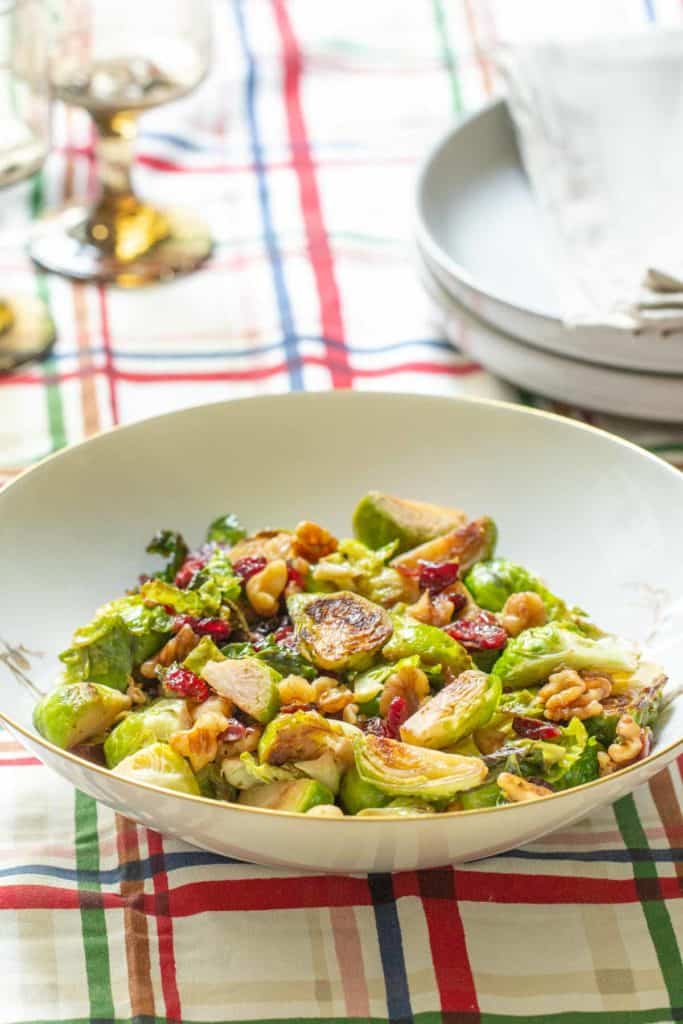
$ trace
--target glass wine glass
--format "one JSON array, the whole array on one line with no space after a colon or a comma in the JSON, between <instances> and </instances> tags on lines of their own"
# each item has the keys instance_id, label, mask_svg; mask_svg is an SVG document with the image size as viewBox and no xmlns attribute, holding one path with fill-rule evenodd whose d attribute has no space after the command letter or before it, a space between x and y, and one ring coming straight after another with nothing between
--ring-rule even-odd
<instances>
[{"instance_id":1,"label":"glass wine glass","mask_svg":"<svg viewBox=\"0 0 683 1024\"><path fill-rule=\"evenodd\" d=\"M185 210L156 208L136 195L130 175L139 114L188 94L203 80L209 68L211 45L211 0L61 0L56 6L58 16L53 47L51 75L55 95L66 103L89 110L98 132L97 154L101 192L95 204L74 203L46 218L45 229L30 246L33 259L45 269L81 280L111 281L122 286L135 287L191 271L201 264L212 251L210 231L198 216Z\"/></svg>"},{"instance_id":2,"label":"glass wine glass","mask_svg":"<svg viewBox=\"0 0 683 1024\"><path fill-rule=\"evenodd\" d=\"M49 149L49 99L47 21L41 0L0 0L0 188L11 186L34 175L42 165ZM6 296L0 291L0 372L5 372L46 352L55 340L54 324L44 303L35 296Z\"/></svg>"}]
</instances>

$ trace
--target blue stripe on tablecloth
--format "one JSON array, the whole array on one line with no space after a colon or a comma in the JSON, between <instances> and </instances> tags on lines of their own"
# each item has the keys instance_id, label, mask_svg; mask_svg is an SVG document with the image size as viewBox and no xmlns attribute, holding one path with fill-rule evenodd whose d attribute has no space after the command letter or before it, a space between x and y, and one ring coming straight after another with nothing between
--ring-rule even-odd
<instances>
[{"instance_id":1,"label":"blue stripe on tablecloth","mask_svg":"<svg viewBox=\"0 0 683 1024\"><path fill-rule=\"evenodd\" d=\"M243 0L233 0L233 7L240 41L247 68L246 83L246 112L251 142L252 156L255 168L265 241L272 269L274 287L284 338L284 348L289 370L290 388L295 391L303 389L302 367L298 358L296 335L291 305L287 291L282 261L273 224L262 145L256 113L257 68L256 61L250 47L243 7Z\"/></svg>"},{"instance_id":2,"label":"blue stripe on tablecloth","mask_svg":"<svg viewBox=\"0 0 683 1024\"><path fill-rule=\"evenodd\" d=\"M387 1014L390 1024L404 1024L413 1020L400 925L394 894L391 874L372 874L367 877L372 899L386 990Z\"/></svg>"},{"instance_id":3,"label":"blue stripe on tablecloth","mask_svg":"<svg viewBox=\"0 0 683 1024\"><path fill-rule=\"evenodd\" d=\"M231 348L206 350L195 349L181 352L137 351L120 350L115 347L109 349L110 354L118 359L124 359L158 361L173 361L230 358L251 358L279 351L283 348L284 341L273 341L260 346L254 346L247 349L235 349ZM370 346L346 345L320 336L297 334L296 339L300 342L315 342L323 344L332 349L345 349L355 355L384 354L413 347L425 347L439 351L452 352L454 347L450 342L439 339L415 339ZM53 353L53 359L60 361L86 355L93 357L104 354L104 350L100 345L86 348L65 350Z\"/></svg>"},{"instance_id":4,"label":"blue stripe on tablecloth","mask_svg":"<svg viewBox=\"0 0 683 1024\"><path fill-rule=\"evenodd\" d=\"M644 0L645 11L647 19L651 22L656 22L656 12L654 4L654 0Z\"/></svg>"},{"instance_id":5,"label":"blue stripe on tablecloth","mask_svg":"<svg viewBox=\"0 0 683 1024\"><path fill-rule=\"evenodd\" d=\"M564 852L560 851L544 852L529 850L515 850L496 855L501 858L552 862L607 863L627 863L642 862L673 863L683 860L683 849L633 849L594 851ZM124 880L138 880L151 878L159 867L155 856L128 863L121 868L103 869L97 872L86 872L49 865L33 864L19 865L0 869L0 879L26 875L52 877L66 881L97 881L103 884L114 884ZM165 857L165 868L167 873L184 868L240 863L239 860L207 852L194 850L167 853Z\"/></svg>"}]
</instances>

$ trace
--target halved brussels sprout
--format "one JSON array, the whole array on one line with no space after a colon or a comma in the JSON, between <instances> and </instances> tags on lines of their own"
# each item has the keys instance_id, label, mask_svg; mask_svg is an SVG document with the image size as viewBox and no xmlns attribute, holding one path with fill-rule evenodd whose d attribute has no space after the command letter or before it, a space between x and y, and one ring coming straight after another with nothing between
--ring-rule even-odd
<instances>
[{"instance_id":1,"label":"halved brussels sprout","mask_svg":"<svg viewBox=\"0 0 683 1024\"><path fill-rule=\"evenodd\" d=\"M354 764L349 769L343 777L340 790L340 803L345 812L349 815L356 815L369 808L375 809L383 807L390 802L391 797L370 783L362 780Z\"/></svg>"},{"instance_id":2,"label":"halved brussels sprout","mask_svg":"<svg viewBox=\"0 0 683 1024\"><path fill-rule=\"evenodd\" d=\"M166 743L158 742L137 751L117 764L113 769L114 773L124 777L178 792L200 796L200 787L188 763Z\"/></svg>"},{"instance_id":3,"label":"halved brussels sprout","mask_svg":"<svg viewBox=\"0 0 683 1024\"><path fill-rule=\"evenodd\" d=\"M507 559L497 558L478 562L466 574L464 581L468 589L479 606L487 610L495 612L501 611L507 600L512 594L520 592L535 592L543 599L549 619L566 618L568 613L567 604L549 591L540 578L526 568Z\"/></svg>"},{"instance_id":4,"label":"halved brussels sprout","mask_svg":"<svg viewBox=\"0 0 683 1024\"><path fill-rule=\"evenodd\" d=\"M334 804L334 798L330 790L318 782L310 779L300 779L289 781L278 781L244 790L240 793L239 800L240 805L304 813L314 806L322 804Z\"/></svg>"},{"instance_id":5,"label":"halved brussels sprout","mask_svg":"<svg viewBox=\"0 0 683 1024\"><path fill-rule=\"evenodd\" d=\"M391 802L383 807L368 807L359 811L357 816L362 817L384 817L388 816L411 817L430 815L437 813L434 807L426 803L418 801L414 801L410 802L399 799Z\"/></svg>"},{"instance_id":6,"label":"halved brussels sprout","mask_svg":"<svg viewBox=\"0 0 683 1024\"><path fill-rule=\"evenodd\" d=\"M281 676L258 658L246 657L238 659L229 659L207 662L202 669L202 676L215 692L231 701L239 708L260 723L269 722L277 713L280 705L278 685Z\"/></svg>"},{"instance_id":7,"label":"halved brussels sprout","mask_svg":"<svg viewBox=\"0 0 683 1024\"><path fill-rule=\"evenodd\" d=\"M129 714L111 731L104 744L104 753L107 766L111 768L136 751L156 742L167 742L174 732L190 729L191 717L184 699L176 699L160 698L148 706Z\"/></svg>"},{"instance_id":8,"label":"halved brussels sprout","mask_svg":"<svg viewBox=\"0 0 683 1024\"><path fill-rule=\"evenodd\" d=\"M375 603L385 606L389 606L406 597L406 588L409 583L404 575L387 565L387 561L396 550L396 544L390 544L378 550L372 550L358 540L344 539L339 542L337 550L319 561L312 571L312 581L316 588L324 592L343 590L359 593Z\"/></svg>"},{"instance_id":9,"label":"halved brussels sprout","mask_svg":"<svg viewBox=\"0 0 683 1024\"><path fill-rule=\"evenodd\" d=\"M400 728L401 740L419 746L439 749L453 744L476 729L486 725L496 708L501 694L501 684L499 679L471 669L462 673L435 696L425 702Z\"/></svg>"},{"instance_id":10,"label":"halved brussels sprout","mask_svg":"<svg viewBox=\"0 0 683 1024\"><path fill-rule=\"evenodd\" d=\"M610 634L594 641L573 629L551 623L544 626L531 628L509 640L504 652L495 664L495 673L502 681L503 688L507 690L534 686L547 679L549 675L561 667L577 670L590 670L610 672L634 672L638 663L638 657L634 646Z\"/></svg>"},{"instance_id":11,"label":"halved brussels sprout","mask_svg":"<svg viewBox=\"0 0 683 1024\"><path fill-rule=\"evenodd\" d=\"M330 750L325 750L318 758L314 759L295 762L293 767L305 775L319 782L330 790L335 795L339 792L342 775L342 768L338 760Z\"/></svg>"},{"instance_id":12,"label":"halved brussels sprout","mask_svg":"<svg viewBox=\"0 0 683 1024\"><path fill-rule=\"evenodd\" d=\"M441 629L418 621L409 616L393 612L391 617L393 625L392 637L382 650L382 656L391 661L417 656L428 666L439 665L457 674L471 667L472 662L468 653L460 644Z\"/></svg>"},{"instance_id":13,"label":"halved brussels sprout","mask_svg":"<svg viewBox=\"0 0 683 1024\"><path fill-rule=\"evenodd\" d=\"M245 752L238 756L227 757L222 760L220 768L223 778L232 786L240 790L249 789L257 785L280 781L288 781L300 777L300 773L289 768L281 768L266 764L260 764L251 753Z\"/></svg>"},{"instance_id":14,"label":"halved brussels sprout","mask_svg":"<svg viewBox=\"0 0 683 1024\"><path fill-rule=\"evenodd\" d=\"M129 709L131 705L130 699L118 690L96 683L85 682L60 685L47 694L34 708L33 721L35 728L50 742L63 749L70 749L88 741L102 738L121 713Z\"/></svg>"},{"instance_id":15,"label":"halved brussels sprout","mask_svg":"<svg viewBox=\"0 0 683 1024\"><path fill-rule=\"evenodd\" d=\"M226 802L233 802L237 797L237 789L229 783L223 776L219 765L215 762L211 762L197 772L195 777L199 787L201 796L211 799Z\"/></svg>"},{"instance_id":16,"label":"halved brussels sprout","mask_svg":"<svg viewBox=\"0 0 683 1024\"><path fill-rule=\"evenodd\" d=\"M287 604L303 653L321 669L333 671L366 667L372 661L372 655L384 645L391 635L392 629L391 621L386 611L360 595L345 591L322 595L296 594L289 598Z\"/></svg>"},{"instance_id":17,"label":"halved brussels sprout","mask_svg":"<svg viewBox=\"0 0 683 1024\"><path fill-rule=\"evenodd\" d=\"M353 514L353 527L355 536L369 547L377 549L393 541L398 541L399 551L403 551L464 525L467 518L463 510L395 497L372 490L360 500Z\"/></svg>"},{"instance_id":18,"label":"halved brussels sprout","mask_svg":"<svg viewBox=\"0 0 683 1024\"><path fill-rule=\"evenodd\" d=\"M461 527L409 550L393 559L390 564L394 567L403 570L418 570L420 561L440 562L445 561L457 561L463 572L470 568L477 561L490 557L494 550L497 537L496 524L487 516L472 521Z\"/></svg>"},{"instance_id":19,"label":"halved brussels sprout","mask_svg":"<svg viewBox=\"0 0 683 1024\"><path fill-rule=\"evenodd\" d=\"M260 762L275 765L282 765L288 763L315 760L328 749L343 760L348 756L350 742L346 734L347 724L323 717L317 711L300 711L290 714L280 715L268 724L259 742L258 753Z\"/></svg>"},{"instance_id":20,"label":"halved brussels sprout","mask_svg":"<svg viewBox=\"0 0 683 1024\"><path fill-rule=\"evenodd\" d=\"M482 759L411 746L405 743L362 733L354 742L354 751L357 769L361 779L390 795L415 797L428 802L450 800L456 793L473 788L482 783L489 771Z\"/></svg>"}]
</instances>

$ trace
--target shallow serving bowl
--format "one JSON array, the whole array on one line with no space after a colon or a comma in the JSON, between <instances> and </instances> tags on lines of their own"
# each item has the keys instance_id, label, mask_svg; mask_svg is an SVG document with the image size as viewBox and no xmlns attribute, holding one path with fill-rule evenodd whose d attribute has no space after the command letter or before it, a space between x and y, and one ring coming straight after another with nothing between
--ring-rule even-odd
<instances>
[{"instance_id":1,"label":"shallow serving bowl","mask_svg":"<svg viewBox=\"0 0 683 1024\"><path fill-rule=\"evenodd\" d=\"M562 596L586 607L600 624L639 641L670 670L674 688L683 658L683 530L683 475L654 457L610 435L546 414L498 403L385 394L340 392L257 398L184 410L112 431L48 459L0 493L0 562L2 569L0 679L0 719L39 758L79 788L134 819L209 850L256 862L322 871L379 871L423 868L487 856L530 841L624 795L662 769L683 748L683 698L672 701L664 715L652 755L622 773L530 804L411 819L323 819L217 803L125 780L48 744L32 729L33 688L47 690L59 669L58 655L75 627L89 620L95 607L124 591L152 562L143 547L158 527L180 528L192 544L201 541L208 521L231 509L250 527L292 525L305 516L346 532L356 498L373 488L491 514L499 523L501 552L540 570Z\"/></svg>"}]
</instances>

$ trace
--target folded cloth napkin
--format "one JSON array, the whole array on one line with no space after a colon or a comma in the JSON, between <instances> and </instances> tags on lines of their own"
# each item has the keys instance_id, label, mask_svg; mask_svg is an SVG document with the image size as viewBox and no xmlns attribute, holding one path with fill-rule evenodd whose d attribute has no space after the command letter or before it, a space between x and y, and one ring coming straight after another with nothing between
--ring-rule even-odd
<instances>
[{"instance_id":1,"label":"folded cloth napkin","mask_svg":"<svg viewBox=\"0 0 683 1024\"><path fill-rule=\"evenodd\" d=\"M625 35L501 47L496 56L509 90L509 102L527 172L544 215L549 248L554 256L563 317L568 324L589 323L668 332L683 329L683 45L683 31L651 28Z\"/></svg>"}]
</instances>

